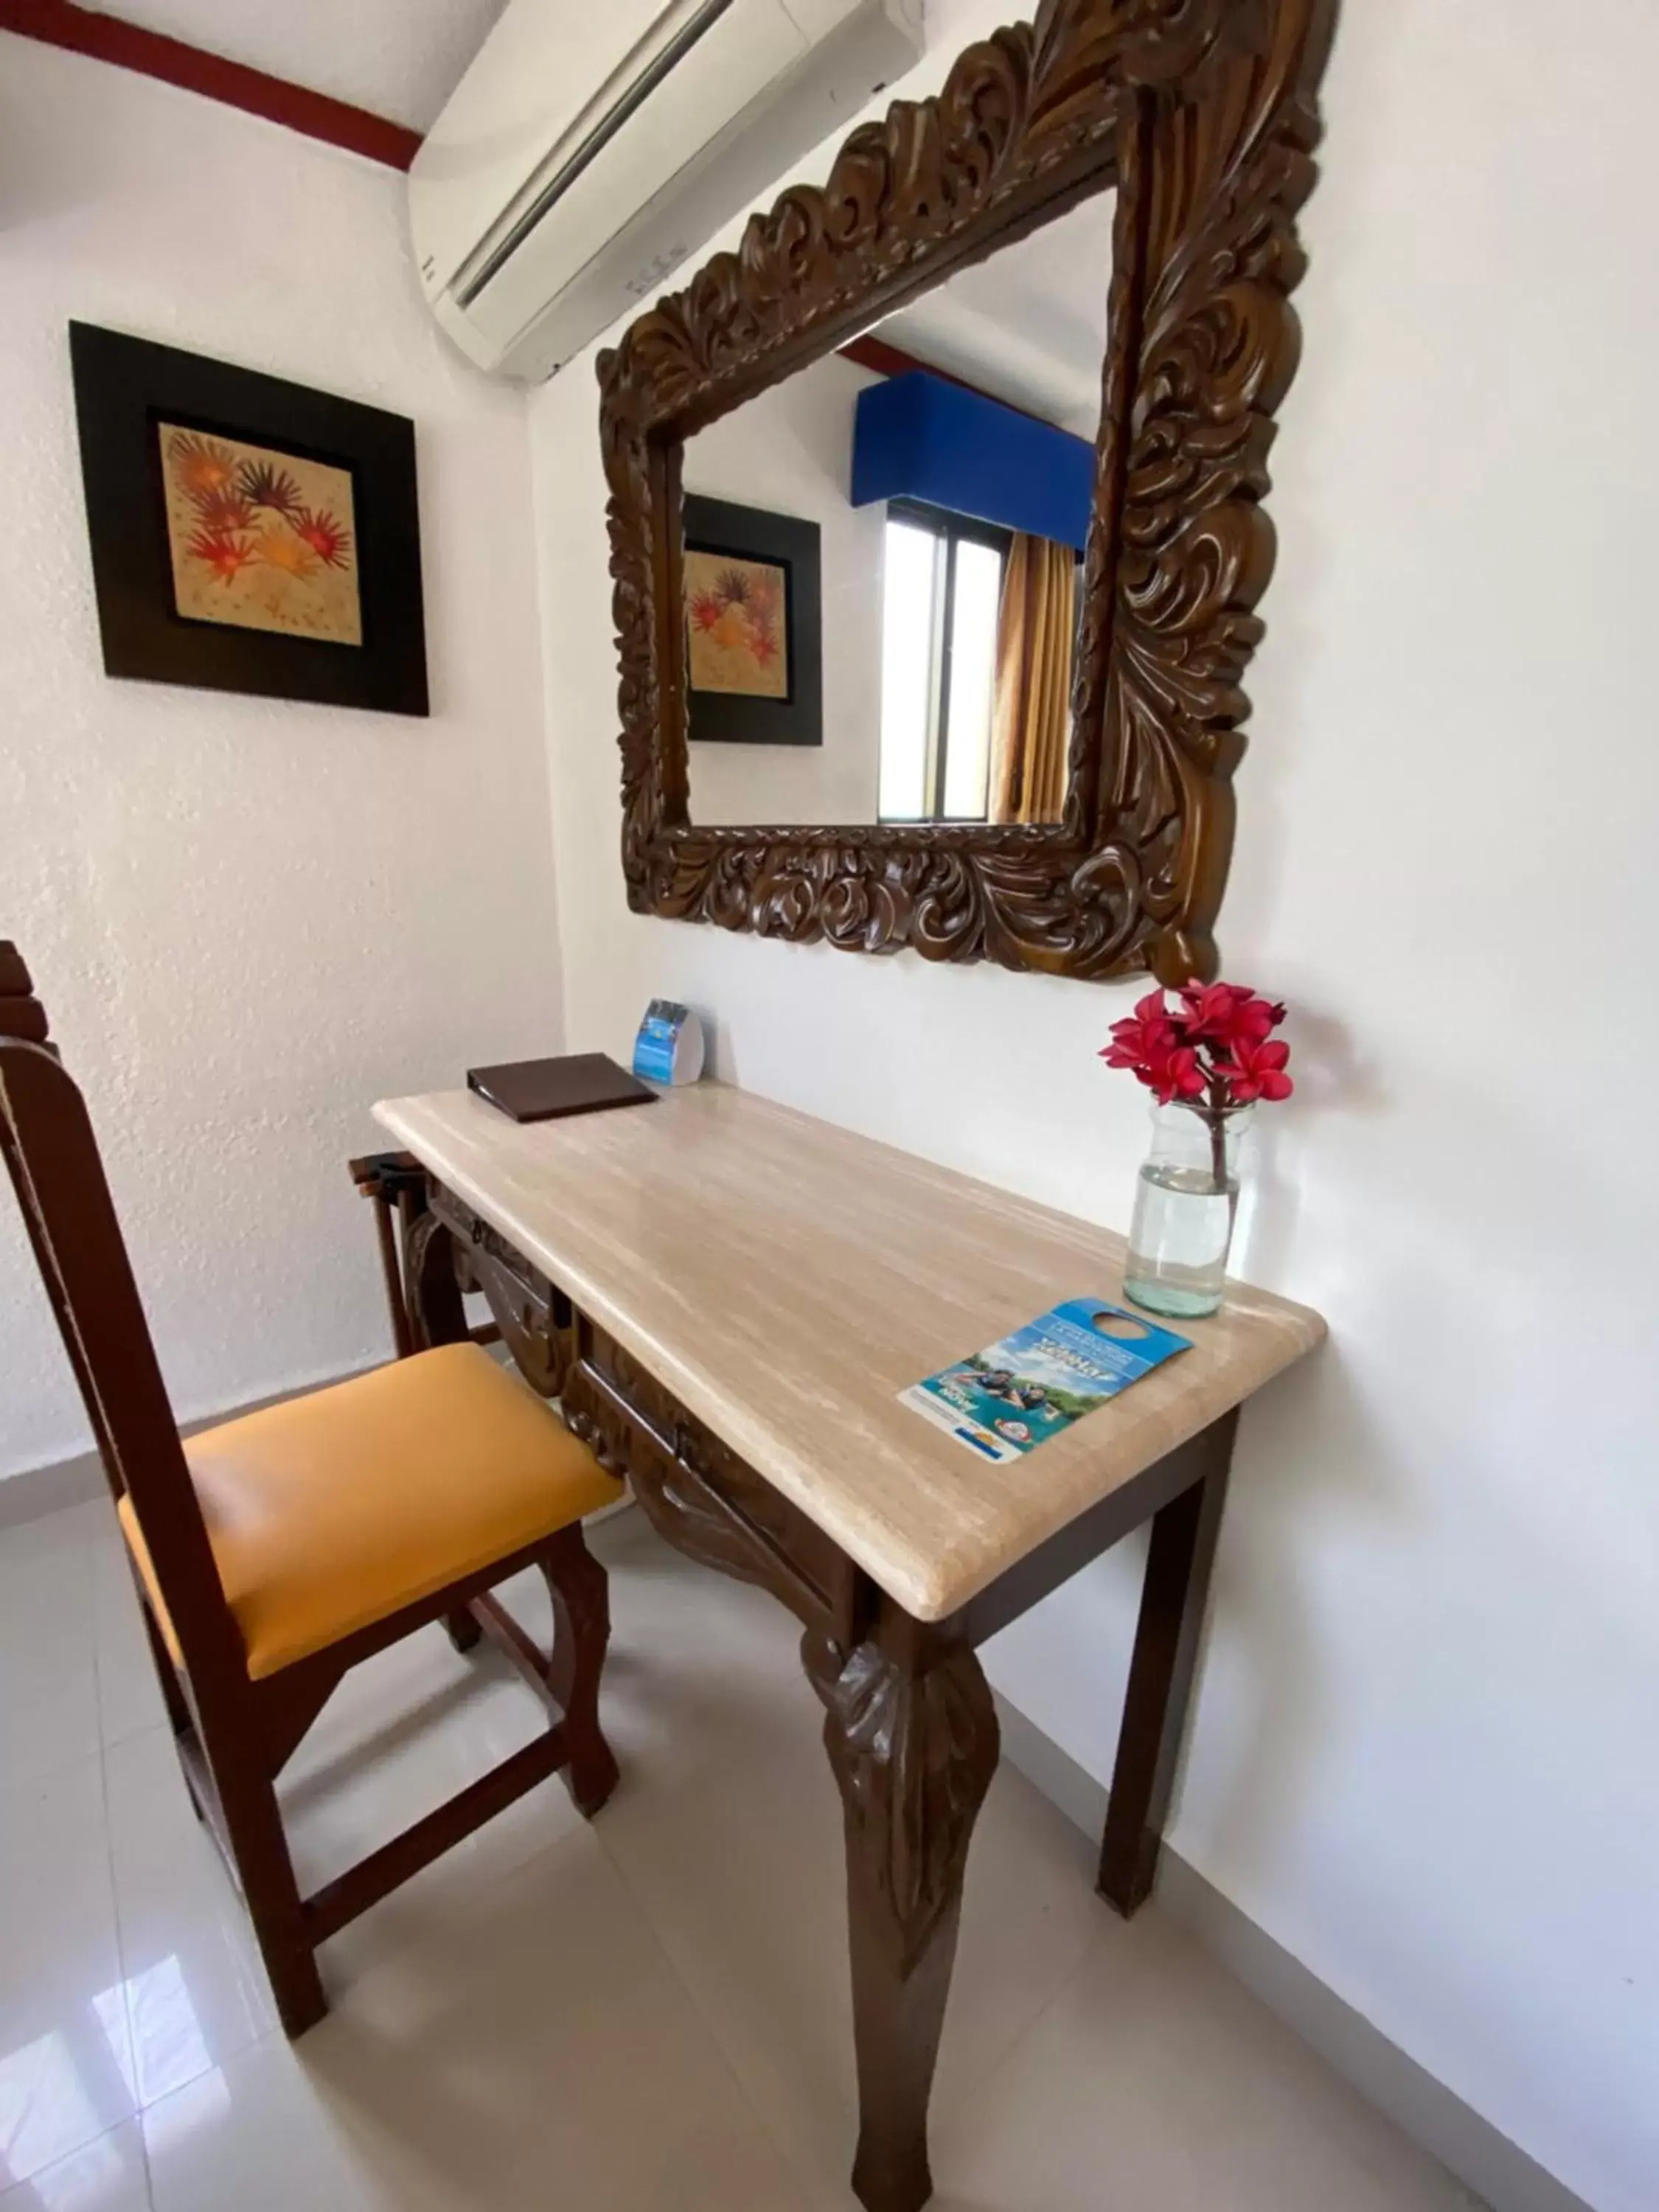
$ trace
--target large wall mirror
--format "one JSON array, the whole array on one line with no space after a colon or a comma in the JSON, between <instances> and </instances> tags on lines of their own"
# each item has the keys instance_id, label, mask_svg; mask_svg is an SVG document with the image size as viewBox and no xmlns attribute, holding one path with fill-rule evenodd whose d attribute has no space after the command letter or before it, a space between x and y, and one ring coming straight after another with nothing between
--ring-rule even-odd
<instances>
[{"instance_id":1,"label":"large wall mirror","mask_svg":"<svg viewBox=\"0 0 1659 2212\"><path fill-rule=\"evenodd\" d=\"M986 259L962 269L861 337L766 389L686 441L682 465L690 818L700 825L1062 822L1073 669L1082 606L1081 566L1091 506L1115 197L1109 188ZM781 533L775 562L726 560L769 533L732 508L805 523L805 561L791 561ZM775 702L771 708L736 707L744 696Z\"/></svg>"},{"instance_id":2,"label":"large wall mirror","mask_svg":"<svg viewBox=\"0 0 1659 2212\"><path fill-rule=\"evenodd\" d=\"M640 317L599 366L622 679L625 874L636 909L789 937L1105 978L1148 968L1169 982L1214 972L1213 927L1231 852L1243 670L1262 627L1253 611L1272 568L1266 453L1297 352L1289 295L1302 270L1293 220L1313 181L1314 94L1331 30L1328 0L1073 0L966 51L937 100L898 105L846 142L826 187L796 187L682 290Z\"/></svg>"}]
</instances>

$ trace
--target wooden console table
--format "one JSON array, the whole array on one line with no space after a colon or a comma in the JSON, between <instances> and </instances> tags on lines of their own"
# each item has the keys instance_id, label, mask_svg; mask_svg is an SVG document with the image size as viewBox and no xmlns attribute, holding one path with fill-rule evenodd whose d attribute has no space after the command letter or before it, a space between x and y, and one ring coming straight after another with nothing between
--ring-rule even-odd
<instances>
[{"instance_id":1,"label":"wooden console table","mask_svg":"<svg viewBox=\"0 0 1659 2212\"><path fill-rule=\"evenodd\" d=\"M825 1742L844 1803L860 2127L852 2185L870 2212L915 2212L931 2195L926 2112L955 1949L968 1843L999 1755L995 1709L974 1648L1144 1521L1152 1532L1102 1854L1100 1892L1126 1916L1150 1893L1179 1747L1239 1405L1322 1338L1323 1322L1306 1308L1239 1287L1215 1318L1182 1326L1194 1347L1018 1463L985 1464L897 1401L897 1392L1069 1297L1119 1296L1124 1244L1109 1232L735 1090L711 1084L669 1093L655 1105L520 1127L463 1091L381 1103L376 1117L428 1171L429 1210L413 1224L406 1258L417 1334L433 1342L465 1333L459 1284L481 1288L520 1369L610 1465L627 1474L659 1532L690 1557L768 1589L801 1620L805 1668L826 1711Z\"/></svg>"}]
</instances>

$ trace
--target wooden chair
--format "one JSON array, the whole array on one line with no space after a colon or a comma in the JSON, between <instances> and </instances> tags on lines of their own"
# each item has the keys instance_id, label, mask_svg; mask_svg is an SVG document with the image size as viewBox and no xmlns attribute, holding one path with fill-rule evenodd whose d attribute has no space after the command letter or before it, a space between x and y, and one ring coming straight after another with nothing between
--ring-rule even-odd
<instances>
[{"instance_id":1,"label":"wooden chair","mask_svg":"<svg viewBox=\"0 0 1659 2212\"><path fill-rule=\"evenodd\" d=\"M350 1158L347 1167L358 1194L371 1202L394 1346L398 1357L407 1357L418 1347L406 1279L406 1266L413 1227L426 1206L425 1176L413 1154L400 1151ZM475 1341L498 1340L499 1330L488 1325L470 1331Z\"/></svg>"},{"instance_id":2,"label":"wooden chair","mask_svg":"<svg viewBox=\"0 0 1659 2212\"><path fill-rule=\"evenodd\" d=\"M598 1723L597 1698L608 1631L607 1577L583 1544L580 1517L620 1495L620 1487L548 1408L471 1340L444 1345L180 1442L81 1093L47 1041L47 1020L15 945L0 941L0 1141L115 1499L186 1782L245 1898L287 2033L299 2036L328 2008L314 1953L330 1936L550 1773L562 1769L577 1806L590 1817L610 1796L617 1771ZM279 1811L275 1780L347 1670L416 1630L441 1621L463 1650L488 1631L552 1708L547 1732L309 1898L300 1895ZM489 1591L520 1569L535 1565L546 1579L555 1613L555 1650L545 1657Z\"/></svg>"}]
</instances>

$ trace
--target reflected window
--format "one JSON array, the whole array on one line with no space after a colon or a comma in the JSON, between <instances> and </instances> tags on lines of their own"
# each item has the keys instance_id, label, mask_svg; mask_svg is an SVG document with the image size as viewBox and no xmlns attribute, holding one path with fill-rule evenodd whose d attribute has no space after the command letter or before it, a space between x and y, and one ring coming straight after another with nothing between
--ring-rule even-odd
<instances>
[{"instance_id":1,"label":"reflected window","mask_svg":"<svg viewBox=\"0 0 1659 2212\"><path fill-rule=\"evenodd\" d=\"M882 821L985 820L996 670L998 618L1009 532L971 519L915 502L893 501L889 507L884 547L883 655L879 810Z\"/></svg>"},{"instance_id":2,"label":"reflected window","mask_svg":"<svg viewBox=\"0 0 1659 2212\"><path fill-rule=\"evenodd\" d=\"M29 2178L29 2202L46 2212L72 2212L102 2202L125 2170L105 2138L108 2130L144 2103L159 2126L196 2125L229 2106L229 2091L212 2063L178 1955L170 1954L131 1978L92 1994L88 2014L77 2006L58 2028L0 2057L0 2197ZM183 2103L170 2093L192 2084L192 2096ZM134 2037L143 2048L142 2079Z\"/></svg>"},{"instance_id":3,"label":"reflected window","mask_svg":"<svg viewBox=\"0 0 1659 2212\"><path fill-rule=\"evenodd\" d=\"M100 2136L112 2123L87 2087L71 2046L62 2032L53 2031L0 2057L0 2194L9 2193L8 2185L37 2173Z\"/></svg>"},{"instance_id":4,"label":"reflected window","mask_svg":"<svg viewBox=\"0 0 1659 2212\"><path fill-rule=\"evenodd\" d=\"M212 2062L178 1955L172 1954L129 1978L124 1986L126 2010L136 2046L143 2052L143 2102L153 2103L209 2072Z\"/></svg>"}]
</instances>

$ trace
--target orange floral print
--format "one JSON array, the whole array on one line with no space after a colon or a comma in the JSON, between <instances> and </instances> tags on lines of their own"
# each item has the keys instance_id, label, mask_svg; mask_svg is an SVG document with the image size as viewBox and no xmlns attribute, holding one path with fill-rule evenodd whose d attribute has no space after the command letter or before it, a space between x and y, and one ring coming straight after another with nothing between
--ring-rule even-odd
<instances>
[{"instance_id":1,"label":"orange floral print","mask_svg":"<svg viewBox=\"0 0 1659 2212\"><path fill-rule=\"evenodd\" d=\"M229 491L236 476L236 465L231 453L211 439L188 433L175 433L169 442L169 456L182 487L198 507L202 502Z\"/></svg>"},{"instance_id":2,"label":"orange floral print","mask_svg":"<svg viewBox=\"0 0 1659 2212\"><path fill-rule=\"evenodd\" d=\"M315 574L318 565L317 558L308 545L286 528L274 525L262 530L253 542L253 557L266 565L289 575L303 580Z\"/></svg>"}]
</instances>

